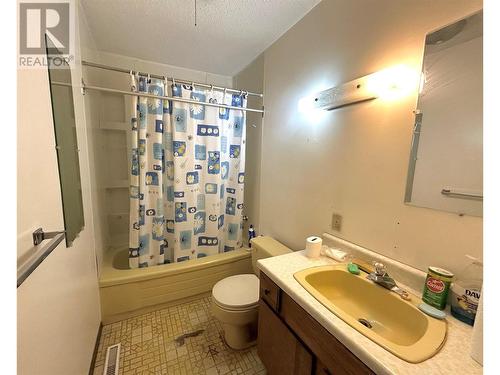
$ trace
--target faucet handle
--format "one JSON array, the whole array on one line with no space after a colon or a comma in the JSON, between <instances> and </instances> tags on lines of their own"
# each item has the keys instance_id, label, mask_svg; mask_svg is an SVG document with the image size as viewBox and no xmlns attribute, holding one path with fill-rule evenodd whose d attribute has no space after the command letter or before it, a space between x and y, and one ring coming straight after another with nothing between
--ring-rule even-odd
<instances>
[{"instance_id":1,"label":"faucet handle","mask_svg":"<svg viewBox=\"0 0 500 375\"><path fill-rule=\"evenodd\" d=\"M375 268L375 274L379 276L384 276L387 272L386 273L386 268L384 264L379 262L374 261L373 264Z\"/></svg>"}]
</instances>

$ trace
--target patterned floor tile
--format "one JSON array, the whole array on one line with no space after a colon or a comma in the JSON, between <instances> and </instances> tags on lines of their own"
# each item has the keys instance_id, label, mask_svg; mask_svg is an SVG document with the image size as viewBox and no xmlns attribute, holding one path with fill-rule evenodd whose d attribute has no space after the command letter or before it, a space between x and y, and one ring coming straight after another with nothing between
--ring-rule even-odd
<instances>
[{"instance_id":1,"label":"patterned floor tile","mask_svg":"<svg viewBox=\"0 0 500 375\"><path fill-rule=\"evenodd\" d=\"M240 351L231 350L224 342L221 324L210 315L210 297L208 296L190 302L173 306L104 326L98 347L98 351L93 375L102 375L107 347L121 342L121 347L119 375L144 375L148 374L157 375L194 375L198 374L215 375L235 374L242 375L265 375L266 372L257 354L256 347Z\"/></svg>"}]
</instances>

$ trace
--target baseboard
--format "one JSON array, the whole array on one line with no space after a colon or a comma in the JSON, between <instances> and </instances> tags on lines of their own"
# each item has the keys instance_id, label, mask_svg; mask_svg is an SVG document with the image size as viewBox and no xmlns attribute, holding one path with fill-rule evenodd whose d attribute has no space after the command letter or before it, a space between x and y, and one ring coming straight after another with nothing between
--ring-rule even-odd
<instances>
[{"instance_id":1,"label":"baseboard","mask_svg":"<svg viewBox=\"0 0 500 375\"><path fill-rule=\"evenodd\" d=\"M190 302L202 298L211 296L211 292L205 292L198 294L194 295L168 302L145 307L141 308L131 311L107 316L103 316L103 323L107 325L131 318L151 312L171 307L177 305Z\"/></svg>"},{"instance_id":2,"label":"baseboard","mask_svg":"<svg viewBox=\"0 0 500 375\"><path fill-rule=\"evenodd\" d=\"M99 326L99 327L95 343L93 354L89 370L89 375L93 375L94 370L97 356L99 344L103 328L103 326L102 321Z\"/></svg>"}]
</instances>

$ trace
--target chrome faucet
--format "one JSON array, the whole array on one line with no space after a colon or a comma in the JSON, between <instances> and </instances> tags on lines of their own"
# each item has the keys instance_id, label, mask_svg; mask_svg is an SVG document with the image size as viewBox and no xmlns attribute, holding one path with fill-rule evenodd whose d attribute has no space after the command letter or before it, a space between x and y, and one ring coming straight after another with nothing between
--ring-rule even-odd
<instances>
[{"instance_id":1,"label":"chrome faucet","mask_svg":"<svg viewBox=\"0 0 500 375\"><path fill-rule=\"evenodd\" d=\"M411 299L408 292L398 287L394 279L388 275L385 265L379 262L374 262L373 265L376 269L374 271L368 274L366 278L383 287L390 290L399 295L402 299L409 300Z\"/></svg>"}]
</instances>

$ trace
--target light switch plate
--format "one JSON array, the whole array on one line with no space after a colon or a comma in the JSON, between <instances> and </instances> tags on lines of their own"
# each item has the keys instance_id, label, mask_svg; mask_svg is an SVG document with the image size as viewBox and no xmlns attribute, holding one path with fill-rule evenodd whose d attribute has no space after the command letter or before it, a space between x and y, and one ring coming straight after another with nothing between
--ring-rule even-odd
<instances>
[{"instance_id":1,"label":"light switch plate","mask_svg":"<svg viewBox=\"0 0 500 375\"><path fill-rule=\"evenodd\" d=\"M334 213L333 212L332 219L331 227L333 230L340 231L341 231L342 223L342 217L340 214Z\"/></svg>"}]
</instances>

